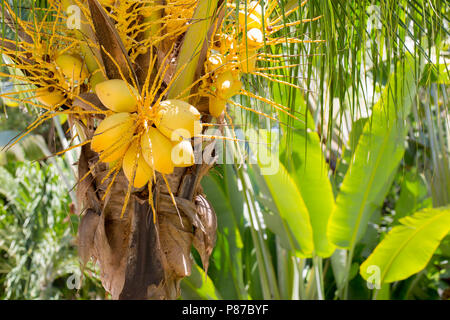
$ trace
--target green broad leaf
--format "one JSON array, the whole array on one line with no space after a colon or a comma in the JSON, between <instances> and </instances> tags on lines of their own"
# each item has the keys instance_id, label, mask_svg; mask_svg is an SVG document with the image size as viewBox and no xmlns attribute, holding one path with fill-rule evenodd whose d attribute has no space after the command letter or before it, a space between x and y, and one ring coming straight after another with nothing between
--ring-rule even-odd
<instances>
[{"instance_id":1,"label":"green broad leaf","mask_svg":"<svg viewBox=\"0 0 450 320\"><path fill-rule=\"evenodd\" d=\"M273 204L275 205L284 225L284 229L288 231L290 241L298 256L303 257L311 257L314 251L313 233L310 216L308 210L301 193L294 179L279 160L278 153L263 145L269 141L266 130L260 130L258 138L250 134L249 140L257 143L250 143L250 147L256 156L258 165L264 181L273 199Z\"/></svg>"},{"instance_id":2,"label":"green broad leaf","mask_svg":"<svg viewBox=\"0 0 450 320\"><path fill-rule=\"evenodd\" d=\"M375 291L373 299L376 300L390 300L390 285L388 284L385 284L381 285L380 289Z\"/></svg>"},{"instance_id":3,"label":"green broad leaf","mask_svg":"<svg viewBox=\"0 0 450 320\"><path fill-rule=\"evenodd\" d=\"M398 199L395 205L395 210L394 223L398 223L399 219L400 219L424 208L428 207L432 207L432 199L428 195L428 191L426 183L423 177L418 174L414 171L409 171L404 175L402 183L400 187L400 194Z\"/></svg>"},{"instance_id":4,"label":"green broad leaf","mask_svg":"<svg viewBox=\"0 0 450 320\"><path fill-rule=\"evenodd\" d=\"M291 175L299 191L308 211L313 234L314 246L314 250L315 254L323 257L329 257L335 251L335 246L328 240L326 232L330 215L334 209L335 203L333 192L328 176L328 166L323 156L320 144L319 138L316 132L306 132L303 130L294 130L290 142L292 146L292 152L288 153L290 161L287 161L286 168Z\"/></svg>"},{"instance_id":5,"label":"green broad leaf","mask_svg":"<svg viewBox=\"0 0 450 320\"><path fill-rule=\"evenodd\" d=\"M364 279L368 280L374 274L375 266L379 269L380 283L388 283L405 279L414 274L424 269L442 240L450 231L450 206L440 208L424 209L410 216L400 219L401 225L394 227L379 244L365 262L360 266L360 273Z\"/></svg>"},{"instance_id":6,"label":"green broad leaf","mask_svg":"<svg viewBox=\"0 0 450 320\"><path fill-rule=\"evenodd\" d=\"M298 250L301 256L311 257L314 250L313 233L309 213L301 194L294 181L285 168L280 164L279 172L273 175L264 175L265 182L270 190L282 219L284 220L286 228L290 229L291 233L299 246Z\"/></svg>"},{"instance_id":7,"label":"green broad leaf","mask_svg":"<svg viewBox=\"0 0 450 320\"><path fill-rule=\"evenodd\" d=\"M337 246L343 248L353 248L364 233L371 216L382 203L389 188L396 170L404 154L407 129L407 123L406 118L410 111L416 89L414 60L409 55L404 63L398 63L397 71L391 78L380 99L373 108L372 116L365 125L336 200L336 207L331 215L327 232L329 239Z\"/></svg>"},{"instance_id":8,"label":"green broad leaf","mask_svg":"<svg viewBox=\"0 0 450 320\"><path fill-rule=\"evenodd\" d=\"M294 238L295 238L291 231L287 229L286 224L281 215L276 205L269 189L257 165L256 166L249 167L249 173L259 187L259 195L256 196L257 202L264 208L261 211L264 221L270 231L277 236L281 246L286 250L291 251L295 251L298 249L298 245Z\"/></svg>"},{"instance_id":9,"label":"green broad leaf","mask_svg":"<svg viewBox=\"0 0 450 320\"><path fill-rule=\"evenodd\" d=\"M230 188L222 189L223 179L212 174L205 176L202 180L202 185L204 189L208 200L213 206L217 216L218 234L217 236L216 247L211 258L212 264L209 269L208 272L215 281L215 285L224 299L248 299L243 280L243 267L242 263L243 245L242 237L240 230L243 208L242 199L229 196L235 192L230 192ZM224 171L230 170L229 166L225 165L223 167ZM228 186L233 185L233 181L226 180ZM227 178L233 177L225 172ZM215 270L214 265L217 265L218 270ZM235 186L238 183L234 181Z\"/></svg>"},{"instance_id":10,"label":"green broad leaf","mask_svg":"<svg viewBox=\"0 0 450 320\"><path fill-rule=\"evenodd\" d=\"M332 255L330 259L333 273L337 288L339 291L342 290L343 285L345 280L346 270L345 265L346 267L347 255L348 254L347 250L340 249L336 249L334 253Z\"/></svg>"},{"instance_id":11,"label":"green broad leaf","mask_svg":"<svg viewBox=\"0 0 450 320\"><path fill-rule=\"evenodd\" d=\"M297 94L295 104L299 109L299 113L303 116L298 120L289 119L285 114L280 114L280 118L290 126L281 126L283 135L280 144L282 150L280 158L286 169L292 177L300 193L308 211L313 234L314 248L314 254L323 257L330 257L335 250L335 246L328 240L326 232L329 219L335 205L335 201L331 184L328 177L329 169L328 165L323 154L319 137L314 128L314 121L307 107L302 94ZM308 118L308 123L304 119Z\"/></svg>"},{"instance_id":12,"label":"green broad leaf","mask_svg":"<svg viewBox=\"0 0 450 320\"><path fill-rule=\"evenodd\" d=\"M201 267L193 263L191 275L187 278L183 279L180 285L181 286L182 296L183 300L218 300L222 299L220 294L215 287L213 282L210 277L205 274Z\"/></svg>"},{"instance_id":13,"label":"green broad leaf","mask_svg":"<svg viewBox=\"0 0 450 320\"><path fill-rule=\"evenodd\" d=\"M336 186L339 186L342 182L348 169L350 163L353 156L361 135L368 118L361 118L353 122L347 145L343 147L342 155L337 161L336 167L334 175L334 182Z\"/></svg>"},{"instance_id":14,"label":"green broad leaf","mask_svg":"<svg viewBox=\"0 0 450 320\"><path fill-rule=\"evenodd\" d=\"M450 84L450 79L448 67L444 64L426 64L419 84L424 86L433 83L448 85Z\"/></svg>"}]
</instances>

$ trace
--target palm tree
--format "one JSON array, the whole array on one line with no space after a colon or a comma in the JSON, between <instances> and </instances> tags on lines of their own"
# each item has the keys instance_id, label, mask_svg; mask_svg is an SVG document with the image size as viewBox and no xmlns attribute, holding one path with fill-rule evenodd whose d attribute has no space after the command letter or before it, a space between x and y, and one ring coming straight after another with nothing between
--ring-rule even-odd
<instances>
[{"instance_id":1,"label":"palm tree","mask_svg":"<svg viewBox=\"0 0 450 320\"><path fill-rule=\"evenodd\" d=\"M448 134L447 111L434 104L421 105L416 97L446 98L445 78L447 63L440 58L448 33L445 27L449 9L445 2L406 1L398 3L393 1L271 1L243 2L206 0L202 1L83 1L50 1L46 9L33 8L30 24L20 18L18 9L5 4L2 17L16 33L16 39L1 39L4 51L20 71L12 76L35 86L21 91L30 96L26 101L45 111L23 136L42 121L66 112L73 127L74 147L82 147L78 165L78 210L82 216L79 229L79 250L83 264L93 257L99 262L103 286L115 298L133 298L174 299L180 295L180 280L198 270L191 260L191 246L195 246L205 271L215 243L217 218L207 198L220 208L229 201L237 222L243 217L235 208L246 208L252 228L250 236L256 256L262 298L326 298L323 282L329 264L333 265L337 297L347 298L358 245L375 211L382 205L403 156L405 140L414 142L411 123L424 129L431 147L425 154L434 162L425 173L443 178L429 181L434 206L443 206L449 203L448 147L444 139ZM152 168L146 188L135 188L143 146L134 151L128 176L122 169L126 155L108 162L108 157L156 128L163 131L156 114L163 100L185 100L201 112L203 157L208 156L209 128L217 127L222 136L214 136L216 142L221 140L239 142L234 129L238 126L277 130L282 133L280 170L274 175L260 174L263 164L224 169L228 197L219 197L225 188L214 189L220 182L205 177L213 162L176 167L174 171ZM131 96L137 99L137 110L124 110L139 117L128 140L126 131L120 131L121 139L100 150L89 144L103 133L96 130L111 116L124 111L107 102L95 85L108 79L120 79ZM219 244L232 237L233 278L239 299L257 295L244 290L244 278L251 279L256 276L239 269L244 264L236 238L242 236L243 227L238 224L231 235L225 236L223 212L218 212ZM62 50L73 55L78 50L90 76L88 80L80 79L84 71L55 78L53 53ZM236 206L229 189L234 180L243 187L243 200ZM80 28L72 30L65 24L67 12L70 20L79 17ZM59 100L48 105L41 100L56 91L60 93ZM385 273L382 278L391 281L405 275ZM447 220L447 211L432 213ZM298 289L290 288L294 276L298 282ZM276 245L267 240L272 234ZM310 270L305 280L303 270Z\"/></svg>"}]
</instances>

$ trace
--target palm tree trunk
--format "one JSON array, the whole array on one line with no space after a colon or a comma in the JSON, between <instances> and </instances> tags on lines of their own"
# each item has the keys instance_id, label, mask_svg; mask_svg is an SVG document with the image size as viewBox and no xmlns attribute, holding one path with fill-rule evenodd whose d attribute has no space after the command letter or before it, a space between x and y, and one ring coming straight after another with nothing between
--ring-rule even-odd
<instances>
[{"instance_id":1,"label":"palm tree trunk","mask_svg":"<svg viewBox=\"0 0 450 320\"><path fill-rule=\"evenodd\" d=\"M80 256L85 264L92 255L100 265L102 285L111 294L113 299L176 299L180 294L179 282L185 277L190 275L192 262L190 251L193 244L201 255L205 269L215 241L216 221L215 213L204 196L198 182L205 171L199 166L188 168L177 168L174 173L166 177L176 201L176 208L162 176L158 173L152 190L156 213L154 218L149 201L148 191L138 190L132 194L124 216L120 217L128 186L127 178L120 172L104 201L101 200L112 177L102 182L109 169L103 164L96 166L98 155L87 146L83 147L78 165L79 177L83 177L91 169L89 176L78 184L78 201L86 210L79 227Z\"/></svg>"},{"instance_id":2,"label":"palm tree trunk","mask_svg":"<svg viewBox=\"0 0 450 320\"><path fill-rule=\"evenodd\" d=\"M102 283L113 299L176 299L180 294L180 281L191 273L192 258L190 252L193 244L201 256L204 269L207 270L209 257L215 244L216 220L215 213L203 194L200 185L201 178L209 169L210 165L195 165L189 168L176 168L174 173L166 176L168 187L163 176L157 172L149 197L148 188L133 190L123 217L121 217L123 205L126 201L128 182L122 170L115 178L112 188L107 190L113 176L107 177L109 171L107 165L99 162L98 154L92 151L89 145L84 145L78 164L78 176L80 181L77 187L78 204L85 213L82 217L78 232L79 254L84 265L92 256L99 263ZM150 56L148 52L132 65L112 23L99 3L94 0L89 0L88 3L98 41L114 58L116 63L111 62L109 57L102 52L102 56L108 78L113 79L122 77L116 65L127 75L130 68L136 73L132 75L137 81L138 86L142 86L145 80ZM89 119L88 126L81 125L86 139L92 139L94 132L93 119ZM101 103L85 96L86 100L101 108ZM154 216L148 199L152 199L157 214ZM90 108L78 100L81 108Z\"/></svg>"}]
</instances>

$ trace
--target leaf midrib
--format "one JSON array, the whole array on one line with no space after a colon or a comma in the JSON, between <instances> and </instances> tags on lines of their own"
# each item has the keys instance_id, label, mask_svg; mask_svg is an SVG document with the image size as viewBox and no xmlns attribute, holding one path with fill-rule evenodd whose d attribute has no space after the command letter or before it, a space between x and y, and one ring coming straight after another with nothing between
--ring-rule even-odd
<instances>
[{"instance_id":1,"label":"leaf midrib","mask_svg":"<svg viewBox=\"0 0 450 320\"><path fill-rule=\"evenodd\" d=\"M353 232L352 235L350 243L350 247L353 248L359 230L360 224L364 210L365 204L367 200L369 192L374 181L375 177L375 172L377 172L382 157L381 156L386 148L388 139L391 135L392 130L390 130L383 140L382 148L378 154L374 170L372 170L372 172L368 185L365 192L364 193L364 197L359 210L356 225L356 227ZM369 123L365 124L369 126ZM396 126L392 126L393 129Z\"/></svg>"}]
</instances>

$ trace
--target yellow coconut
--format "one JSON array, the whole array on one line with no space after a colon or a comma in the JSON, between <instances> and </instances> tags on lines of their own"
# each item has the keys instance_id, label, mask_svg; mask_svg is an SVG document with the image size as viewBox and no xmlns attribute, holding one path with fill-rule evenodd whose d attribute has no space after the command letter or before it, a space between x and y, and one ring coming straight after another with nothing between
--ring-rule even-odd
<instances>
[{"instance_id":1,"label":"yellow coconut","mask_svg":"<svg viewBox=\"0 0 450 320\"><path fill-rule=\"evenodd\" d=\"M137 90L126 82L120 79L115 79L111 80L108 80L98 84L95 87L95 91L98 97L103 104L108 108L116 112L135 112L137 109L137 98L138 94Z\"/></svg>"},{"instance_id":2,"label":"yellow coconut","mask_svg":"<svg viewBox=\"0 0 450 320\"><path fill-rule=\"evenodd\" d=\"M226 100L223 99L219 97L210 97L209 100L209 110L210 114L214 117L219 117L225 109L226 107Z\"/></svg>"},{"instance_id":3,"label":"yellow coconut","mask_svg":"<svg viewBox=\"0 0 450 320\"><path fill-rule=\"evenodd\" d=\"M130 183L132 180L134 188L140 188L144 186L153 176L153 172L151 168L144 159L142 153L140 149L140 140L134 140L129 147L127 151L124 156L122 167L126 177Z\"/></svg>"},{"instance_id":4,"label":"yellow coconut","mask_svg":"<svg viewBox=\"0 0 450 320\"><path fill-rule=\"evenodd\" d=\"M263 34L261 30L257 28L254 28L247 31L247 43L244 42L243 45L245 47L246 43L248 47L253 49L261 47L263 44L264 43Z\"/></svg>"},{"instance_id":5,"label":"yellow coconut","mask_svg":"<svg viewBox=\"0 0 450 320\"><path fill-rule=\"evenodd\" d=\"M155 120L155 125L165 136L173 141L179 141L183 139L190 139L201 132L201 125L200 121L201 115L195 107L186 102L179 100L165 100L160 103Z\"/></svg>"},{"instance_id":6,"label":"yellow coconut","mask_svg":"<svg viewBox=\"0 0 450 320\"><path fill-rule=\"evenodd\" d=\"M136 117L128 113L118 113L107 117L100 123L95 132L91 142L91 148L95 151L101 154L101 158L103 162L109 162L117 160L121 158L127 150L133 137Z\"/></svg>"},{"instance_id":7,"label":"yellow coconut","mask_svg":"<svg viewBox=\"0 0 450 320\"><path fill-rule=\"evenodd\" d=\"M172 160L171 155L173 145L172 142L157 129L150 126L147 131L147 132L142 135L141 139L141 143L142 153L145 160L150 167L157 171L161 173L168 174L172 173L174 169L174 164Z\"/></svg>"},{"instance_id":8,"label":"yellow coconut","mask_svg":"<svg viewBox=\"0 0 450 320\"><path fill-rule=\"evenodd\" d=\"M73 55L66 54L62 54L57 57L55 61L57 65L61 70L64 76L75 81L79 82L83 82L88 76L88 71L85 65L80 57Z\"/></svg>"},{"instance_id":9,"label":"yellow coconut","mask_svg":"<svg viewBox=\"0 0 450 320\"><path fill-rule=\"evenodd\" d=\"M239 73L234 73L230 71L226 71L226 72L219 74L215 83L217 90L216 94L226 100L237 94L241 89L242 85L239 79Z\"/></svg>"},{"instance_id":10,"label":"yellow coconut","mask_svg":"<svg viewBox=\"0 0 450 320\"><path fill-rule=\"evenodd\" d=\"M224 60L225 60L223 55L219 53L215 54L210 55L206 63L206 70L207 72L211 72L215 70L224 64Z\"/></svg>"},{"instance_id":11,"label":"yellow coconut","mask_svg":"<svg viewBox=\"0 0 450 320\"><path fill-rule=\"evenodd\" d=\"M261 17L257 15L255 10L253 13L249 13L249 9L246 13L245 10L240 10L238 20L239 18L239 24L242 30L245 30L245 26L247 22L247 30L254 28L262 29L262 21Z\"/></svg>"},{"instance_id":12,"label":"yellow coconut","mask_svg":"<svg viewBox=\"0 0 450 320\"><path fill-rule=\"evenodd\" d=\"M188 167L194 165L195 160L194 153L192 146L190 141L186 140L182 140L181 142L175 143L172 149L172 160L175 166L178 167Z\"/></svg>"},{"instance_id":13,"label":"yellow coconut","mask_svg":"<svg viewBox=\"0 0 450 320\"><path fill-rule=\"evenodd\" d=\"M59 90L52 86L48 86L50 87L46 87L37 89L35 97L42 104L48 107L54 107L63 103L66 98L64 94Z\"/></svg>"}]
</instances>

